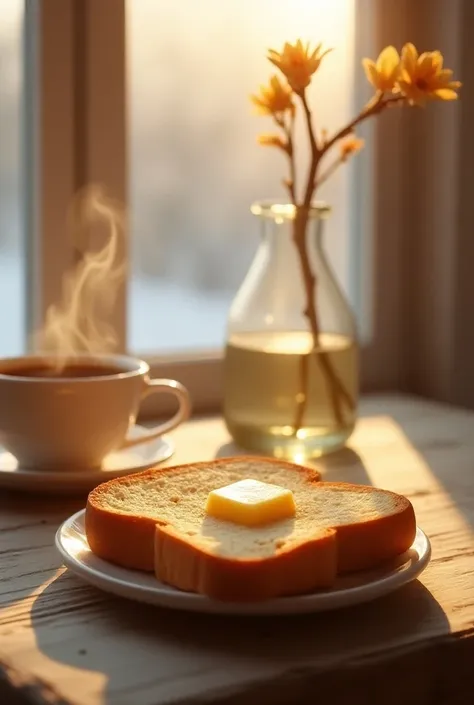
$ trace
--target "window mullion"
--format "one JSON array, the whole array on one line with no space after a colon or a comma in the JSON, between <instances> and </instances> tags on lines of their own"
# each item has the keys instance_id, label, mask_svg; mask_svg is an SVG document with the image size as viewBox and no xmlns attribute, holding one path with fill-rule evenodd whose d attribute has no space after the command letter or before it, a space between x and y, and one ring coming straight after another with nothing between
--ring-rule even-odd
<instances>
[{"instance_id":1,"label":"window mullion","mask_svg":"<svg viewBox=\"0 0 474 705\"><path fill-rule=\"evenodd\" d=\"M73 263L73 246L66 233L66 213L75 190L74 109L73 12L73 0L26 0L24 20L24 78L23 101L24 131L23 176L25 205L24 210L27 248L27 325L29 334L42 325L49 306L61 299L62 275Z\"/></svg>"},{"instance_id":2,"label":"window mullion","mask_svg":"<svg viewBox=\"0 0 474 705\"><path fill-rule=\"evenodd\" d=\"M77 250L67 226L67 215L74 196L79 189L90 184L102 184L108 196L126 206L125 85L125 39L124 2L120 0L103 0L99 3L81 0L26 0L24 29L24 162L25 224L29 249L27 258L28 304L27 320L29 333L42 326L50 304L61 302L63 275L77 263ZM116 332L119 350L125 350L126 332L126 286L125 281L118 292L117 304L111 324ZM126 262L126 248L123 242L119 256Z\"/></svg>"}]
</instances>

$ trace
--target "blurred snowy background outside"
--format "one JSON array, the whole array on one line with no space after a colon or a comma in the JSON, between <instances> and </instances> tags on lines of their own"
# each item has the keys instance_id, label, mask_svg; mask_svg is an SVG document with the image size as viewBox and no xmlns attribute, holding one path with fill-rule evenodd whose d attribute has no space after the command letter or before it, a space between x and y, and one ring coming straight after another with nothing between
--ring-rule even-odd
<instances>
[{"instance_id":1,"label":"blurred snowy background outside","mask_svg":"<svg viewBox=\"0 0 474 705\"><path fill-rule=\"evenodd\" d=\"M267 80L273 68L265 60L266 47L277 47L299 35L337 48L327 57L313 88L313 102L319 126L334 129L351 115L353 95L353 7L344 0L266 0L223 3L218 0L159 0L129 0L127 9L130 140L130 221L131 277L128 290L128 344L132 351L161 353L216 348L223 344L227 310L258 245L259 227L248 208L254 200L285 196L280 182L288 166L279 152L256 145L256 134L273 130L270 120L253 116L247 95ZM0 355L17 354L24 348L25 264L26 252L22 230L21 155L21 103L22 81L21 40L23 0L0 0L0 299ZM341 170L320 195L336 206L328 227L327 248L344 287L348 281L349 193L349 174ZM300 167L306 165L306 149L299 149Z\"/></svg>"}]
</instances>

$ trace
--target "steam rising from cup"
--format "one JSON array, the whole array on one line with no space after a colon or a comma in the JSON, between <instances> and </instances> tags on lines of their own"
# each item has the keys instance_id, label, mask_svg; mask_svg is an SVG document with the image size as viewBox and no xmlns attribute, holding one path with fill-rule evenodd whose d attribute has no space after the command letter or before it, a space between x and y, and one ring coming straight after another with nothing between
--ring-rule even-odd
<instances>
[{"instance_id":1,"label":"steam rising from cup","mask_svg":"<svg viewBox=\"0 0 474 705\"><path fill-rule=\"evenodd\" d=\"M72 358L81 354L109 353L115 350L117 343L117 335L110 321L124 274L124 265L120 247L124 232L125 218L121 208L106 197L102 188L95 185L86 187L75 196L69 215L69 222L77 255L77 263L64 275L61 302L53 305L47 310L45 324L33 337L33 348L40 353L44 353L56 360L56 370L60 370ZM90 247L90 239L102 241L99 247Z\"/></svg>"}]
</instances>

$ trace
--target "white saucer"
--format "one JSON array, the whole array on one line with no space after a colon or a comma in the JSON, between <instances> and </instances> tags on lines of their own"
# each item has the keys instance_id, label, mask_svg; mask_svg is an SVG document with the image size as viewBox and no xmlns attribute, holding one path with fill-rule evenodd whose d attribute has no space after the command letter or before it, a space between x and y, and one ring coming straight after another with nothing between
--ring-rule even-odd
<instances>
[{"instance_id":1,"label":"white saucer","mask_svg":"<svg viewBox=\"0 0 474 705\"><path fill-rule=\"evenodd\" d=\"M408 552L391 564L377 570L356 574L339 579L335 588L302 596L284 598L258 603L242 604L218 602L196 594L179 591L158 581L153 575L125 569L113 565L95 556L89 548L85 534L84 523L85 510L81 510L63 523L56 533L55 543L66 566L73 572L89 583L108 592L134 600L168 608L208 613L265 615L272 614L292 614L327 611L369 601L389 593L416 578L429 563L431 552L430 542L422 530L418 528L414 543Z\"/></svg>"},{"instance_id":2,"label":"white saucer","mask_svg":"<svg viewBox=\"0 0 474 705\"><path fill-rule=\"evenodd\" d=\"M170 440L164 436L131 448L117 451L108 455L104 460L101 469L90 471L58 471L26 470L19 467L18 462L14 456L0 447L0 487L28 491L41 492L51 494L71 494L89 491L102 482L120 476L134 473L144 470L169 458L174 453L174 448ZM148 431L137 424L130 432L131 437L143 435Z\"/></svg>"}]
</instances>

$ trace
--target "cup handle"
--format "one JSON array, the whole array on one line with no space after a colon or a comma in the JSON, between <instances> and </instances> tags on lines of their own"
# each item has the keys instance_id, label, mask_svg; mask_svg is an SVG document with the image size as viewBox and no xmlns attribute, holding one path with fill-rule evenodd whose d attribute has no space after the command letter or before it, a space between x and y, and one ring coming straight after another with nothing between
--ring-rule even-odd
<instances>
[{"instance_id":1,"label":"cup handle","mask_svg":"<svg viewBox=\"0 0 474 705\"><path fill-rule=\"evenodd\" d=\"M179 408L173 417L136 438L126 438L121 447L123 449L132 447L152 440L174 429L190 416L191 408L191 402L189 393L185 387L177 381L168 379L145 379L146 387L143 393L142 400L151 394L162 392L173 394L178 400L179 404Z\"/></svg>"}]
</instances>

